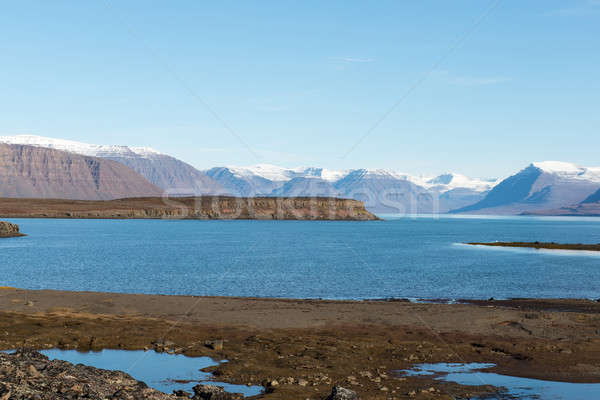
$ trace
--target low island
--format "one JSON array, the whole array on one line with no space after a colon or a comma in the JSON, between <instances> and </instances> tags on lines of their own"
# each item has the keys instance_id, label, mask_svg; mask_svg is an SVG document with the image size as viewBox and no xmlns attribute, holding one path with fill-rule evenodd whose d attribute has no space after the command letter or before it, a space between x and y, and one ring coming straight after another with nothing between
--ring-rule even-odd
<instances>
[{"instance_id":1,"label":"low island","mask_svg":"<svg viewBox=\"0 0 600 400\"><path fill-rule=\"evenodd\" d=\"M24 234L20 233L19 226L15 224L4 221L0 221L0 238L4 238L15 237L25 236Z\"/></svg>"},{"instance_id":2,"label":"low island","mask_svg":"<svg viewBox=\"0 0 600 400\"><path fill-rule=\"evenodd\" d=\"M541 249L564 250L589 251L600 251L600 244L563 244L552 242L539 242L534 242L471 242L466 244L471 245L483 246L506 247L511 247L528 248Z\"/></svg>"}]
</instances>

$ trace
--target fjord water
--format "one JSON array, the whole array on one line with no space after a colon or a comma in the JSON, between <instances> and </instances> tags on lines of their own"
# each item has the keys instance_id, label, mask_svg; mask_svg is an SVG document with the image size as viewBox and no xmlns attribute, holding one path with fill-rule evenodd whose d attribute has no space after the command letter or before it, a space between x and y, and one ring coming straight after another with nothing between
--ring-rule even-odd
<instances>
[{"instance_id":1,"label":"fjord water","mask_svg":"<svg viewBox=\"0 0 600 400\"><path fill-rule=\"evenodd\" d=\"M96 220L12 219L28 237L0 240L0 285L31 289L52 289L164 294L244 296L346 299L384 298L417 298L434 299L538 297L600 298L600 254L474 247L459 244L471 241L550 241L570 243L600 243L600 218L544 218L522 217L488 218L446 217L388 218L384 221L361 222L142 220Z\"/></svg>"}]
</instances>

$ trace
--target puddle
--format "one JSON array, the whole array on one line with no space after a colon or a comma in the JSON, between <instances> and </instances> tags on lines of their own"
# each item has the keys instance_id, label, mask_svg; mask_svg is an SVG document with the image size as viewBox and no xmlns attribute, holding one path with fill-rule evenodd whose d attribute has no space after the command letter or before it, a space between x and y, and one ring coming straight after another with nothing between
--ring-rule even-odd
<instances>
[{"instance_id":1,"label":"puddle","mask_svg":"<svg viewBox=\"0 0 600 400\"><path fill-rule=\"evenodd\" d=\"M468 364L440 363L438 364L420 364L409 370L398 371L405 376L433 376L437 379L470 386L491 385L506 388L506 390L486 397L482 397L478 399L503 399L544 400L579 400L600 399L600 384L591 384L548 381L514 377L484 371L495 366L492 364L486 364L474 363Z\"/></svg>"},{"instance_id":2,"label":"puddle","mask_svg":"<svg viewBox=\"0 0 600 400\"><path fill-rule=\"evenodd\" d=\"M82 364L103 369L124 371L136 379L144 382L150 387L169 394L176 390L183 390L193 393L192 387L200 383L207 384L212 384L223 387L226 391L233 393L241 393L245 396L252 396L260 394L264 388L257 386L236 385L211 381L212 375L199 370L207 367L217 365L215 361L207 357L187 357L183 355L160 353L153 351L104 350L97 352L80 352L73 350L50 349L39 351L52 359L57 359L67 361L76 364Z\"/></svg>"}]
</instances>

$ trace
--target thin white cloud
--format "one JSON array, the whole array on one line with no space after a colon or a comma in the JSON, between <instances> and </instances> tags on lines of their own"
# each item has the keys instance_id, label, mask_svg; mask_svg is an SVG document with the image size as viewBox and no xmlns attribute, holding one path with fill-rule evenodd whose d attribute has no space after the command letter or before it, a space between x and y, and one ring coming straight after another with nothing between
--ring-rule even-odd
<instances>
[{"instance_id":1,"label":"thin white cloud","mask_svg":"<svg viewBox=\"0 0 600 400\"><path fill-rule=\"evenodd\" d=\"M483 86L494 85L508 82L512 80L511 78L503 77L485 77L463 76L451 78L449 82L455 85L466 86Z\"/></svg>"},{"instance_id":2,"label":"thin white cloud","mask_svg":"<svg viewBox=\"0 0 600 400\"><path fill-rule=\"evenodd\" d=\"M449 84L461 86L485 86L496 85L512 81L512 78L503 76L477 76L455 75L447 71L442 70L434 72L437 75Z\"/></svg>"},{"instance_id":3,"label":"thin white cloud","mask_svg":"<svg viewBox=\"0 0 600 400\"><path fill-rule=\"evenodd\" d=\"M368 58L352 57L333 57L332 59L336 61L339 61L347 63L370 63L376 61L372 58Z\"/></svg>"}]
</instances>

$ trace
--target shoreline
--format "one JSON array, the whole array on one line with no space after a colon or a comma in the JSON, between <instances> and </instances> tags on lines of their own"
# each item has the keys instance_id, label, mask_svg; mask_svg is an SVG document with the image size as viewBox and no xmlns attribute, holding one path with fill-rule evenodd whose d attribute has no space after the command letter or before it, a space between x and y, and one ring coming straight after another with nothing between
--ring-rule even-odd
<instances>
[{"instance_id":1,"label":"shoreline","mask_svg":"<svg viewBox=\"0 0 600 400\"><path fill-rule=\"evenodd\" d=\"M207 356L231 361L210 369L220 380L237 384L261 384L271 380L301 382L308 382L307 386L282 383L264 397L270 399L303 399L315 395L325 398L335 383L349 388L369 399L406 398L408 393L431 387L448 396L465 397L483 389L449 383L426 377L396 377L392 371L409 369L418 363L455 362L483 362L497 365L490 371L507 375L555 381L600 383L600 368L596 366L600 355L600 303L591 300L559 299L468 300L460 304L412 303L408 301L295 299L154 295L0 288L0 330L9 333L0 337L0 349L22 347L76 349L84 351L106 349L141 350L162 350L155 343L173 342L172 352L189 356ZM223 349L215 350L205 343L223 339Z\"/></svg>"},{"instance_id":2,"label":"shoreline","mask_svg":"<svg viewBox=\"0 0 600 400\"><path fill-rule=\"evenodd\" d=\"M469 242L465 245L476 246L501 247L520 248L528 248L550 250L558 250L581 251L600 251L600 244L565 244L550 242Z\"/></svg>"}]
</instances>

